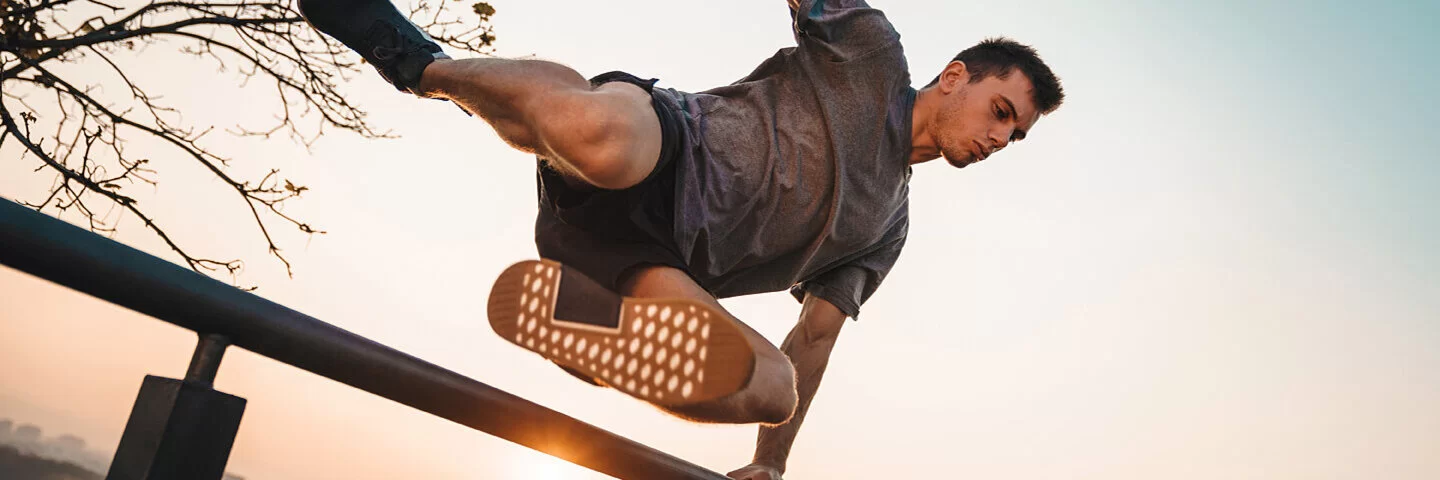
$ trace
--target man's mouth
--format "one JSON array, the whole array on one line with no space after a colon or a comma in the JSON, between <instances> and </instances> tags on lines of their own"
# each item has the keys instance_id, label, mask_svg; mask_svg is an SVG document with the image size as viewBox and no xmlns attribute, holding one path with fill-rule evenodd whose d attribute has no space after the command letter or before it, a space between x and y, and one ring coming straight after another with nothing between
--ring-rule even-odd
<instances>
[{"instance_id":1,"label":"man's mouth","mask_svg":"<svg viewBox=\"0 0 1440 480\"><path fill-rule=\"evenodd\" d=\"M977 142L972 142L975 146L975 154L973 163L978 162L985 160L989 156L985 149Z\"/></svg>"}]
</instances>

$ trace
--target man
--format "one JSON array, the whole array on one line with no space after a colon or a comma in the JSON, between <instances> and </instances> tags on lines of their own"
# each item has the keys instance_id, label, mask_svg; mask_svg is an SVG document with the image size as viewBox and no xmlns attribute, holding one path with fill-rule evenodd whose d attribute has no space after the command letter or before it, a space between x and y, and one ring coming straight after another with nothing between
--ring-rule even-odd
<instances>
[{"instance_id":1,"label":"man","mask_svg":"<svg viewBox=\"0 0 1440 480\"><path fill-rule=\"evenodd\" d=\"M1057 109L1064 97L1057 78L1031 48L1006 39L990 39L959 54L926 88L914 90L898 35L883 14L859 0L789 0L797 46L781 50L737 83L696 94L655 87L655 82L615 71L588 80L568 67L544 61L482 58L453 60L385 0L300 0L301 11L313 25L360 53L401 91L451 101L487 121L509 145L538 156L539 211L535 238L542 260L518 263L501 274L490 294L491 326L504 338L544 356L580 378L625 392L684 418L707 422L762 423L753 464L731 473L737 479L778 479L846 317L855 317L896 261L907 236L909 166L942 157L962 169L1025 137L1041 115ZM803 302L800 320L779 349L727 312L716 298L787 289Z\"/></svg>"}]
</instances>

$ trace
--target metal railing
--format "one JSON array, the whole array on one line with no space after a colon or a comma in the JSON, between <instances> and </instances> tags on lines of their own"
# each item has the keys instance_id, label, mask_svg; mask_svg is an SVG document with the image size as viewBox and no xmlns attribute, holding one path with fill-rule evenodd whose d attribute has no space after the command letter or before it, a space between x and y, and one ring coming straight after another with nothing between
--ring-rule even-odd
<instances>
[{"instance_id":1,"label":"metal railing","mask_svg":"<svg viewBox=\"0 0 1440 480\"><path fill-rule=\"evenodd\" d=\"M200 339L184 381L147 377L118 448L108 479L220 478L245 401L210 389L225 347L233 345L576 464L621 479L726 479L724 476L461 375L148 254L6 200L0 199L0 263L67 287L196 332ZM218 457L205 464L203 456Z\"/></svg>"}]
</instances>

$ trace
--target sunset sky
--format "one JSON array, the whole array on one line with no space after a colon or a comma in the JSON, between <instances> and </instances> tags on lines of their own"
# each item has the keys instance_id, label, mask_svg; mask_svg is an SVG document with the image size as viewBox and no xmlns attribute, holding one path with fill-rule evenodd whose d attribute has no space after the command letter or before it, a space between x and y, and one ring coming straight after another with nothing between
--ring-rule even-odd
<instances>
[{"instance_id":1,"label":"sunset sky","mask_svg":"<svg viewBox=\"0 0 1440 480\"><path fill-rule=\"evenodd\" d=\"M1170 480L1430 480L1440 476L1440 179L1436 45L1440 45L1440 4L1335 2L1017 2L874 1L900 30L917 88L960 50L986 37L1003 34L1035 46L1065 84L1067 103L1004 153L960 172L937 161L914 168L909 241L894 271L843 335L792 456L788 479L912 478ZM274 167L311 190L287 209L330 233L310 238L284 229L277 237L294 267L293 279L272 259L239 200L179 157L156 157L160 186L131 191L178 240L211 256L246 259L242 283L258 285L261 296L722 473L749 463L756 427L687 424L613 391L592 388L492 334L483 313L488 287L504 266L535 255L531 235L535 208L532 158L507 148L483 123L442 102L407 98L370 73L342 86L377 126L402 138L369 141L348 133L328 133L309 150L283 139L206 138L248 175ZM424 478L572 480L605 477L240 349L229 349L216 386L250 400L228 469L251 480ZM183 376L194 342L193 334L0 266L0 416L83 437L94 449L114 450L143 375ZM784 0L708 2L494 0L498 55L556 60L589 75L620 69L690 92L730 83L792 40ZM194 125L262 124L274 114L270 86L238 88L238 78L161 43L128 60L137 81L153 86ZM724 300L732 312L777 343L792 326L800 306L784 293ZM53 179L9 142L0 151L0 198L38 201ZM115 239L175 261L176 257L130 216Z\"/></svg>"}]
</instances>

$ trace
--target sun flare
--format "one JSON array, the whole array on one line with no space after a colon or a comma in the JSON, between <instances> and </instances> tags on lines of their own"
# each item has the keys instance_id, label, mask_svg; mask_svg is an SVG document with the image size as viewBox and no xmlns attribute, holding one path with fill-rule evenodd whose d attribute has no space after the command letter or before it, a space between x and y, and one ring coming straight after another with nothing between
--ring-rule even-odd
<instances>
[{"instance_id":1,"label":"sun flare","mask_svg":"<svg viewBox=\"0 0 1440 480\"><path fill-rule=\"evenodd\" d=\"M594 478L609 478L602 475L596 474L557 458L527 449L522 452L520 451L513 457L507 478L531 480L586 480Z\"/></svg>"}]
</instances>

